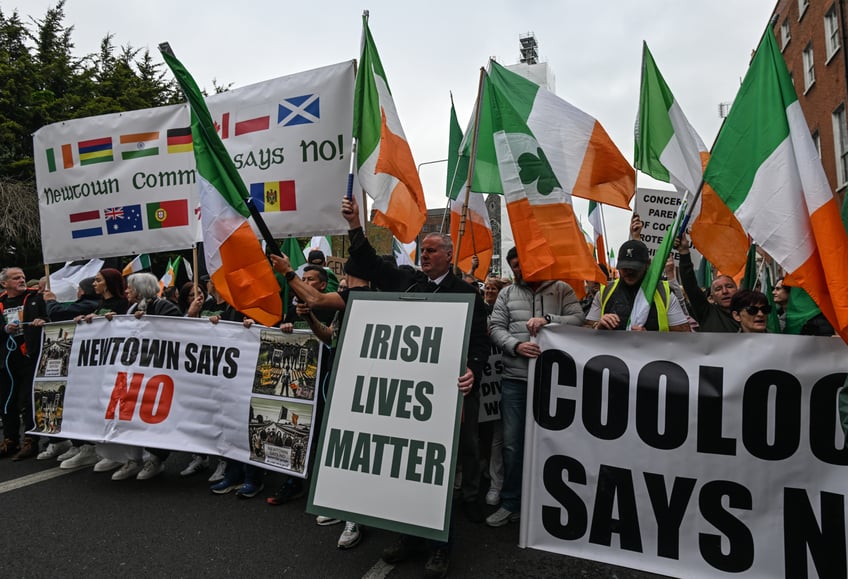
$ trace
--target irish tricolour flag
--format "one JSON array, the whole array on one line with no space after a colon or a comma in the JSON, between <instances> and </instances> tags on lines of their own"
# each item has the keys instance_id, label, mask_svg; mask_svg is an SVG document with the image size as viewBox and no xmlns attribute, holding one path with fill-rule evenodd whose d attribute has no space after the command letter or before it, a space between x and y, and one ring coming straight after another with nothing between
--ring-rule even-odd
<instances>
[{"instance_id":1,"label":"irish tricolour flag","mask_svg":"<svg viewBox=\"0 0 848 579\"><path fill-rule=\"evenodd\" d=\"M213 121L200 91L190 74L168 49L162 49L163 57L180 85L190 105L192 119L191 128L200 194L201 218L206 265L216 289L224 300L245 315L266 326L276 324L282 317L282 305L279 294L280 287L255 235L248 222L249 212L245 202L248 192L227 151L215 131Z\"/></svg>"},{"instance_id":2,"label":"irish tricolour flag","mask_svg":"<svg viewBox=\"0 0 848 579\"><path fill-rule=\"evenodd\" d=\"M354 119L354 135L357 140L357 158L358 178L361 186L372 199L375 212L374 223L390 229L398 239L405 243L414 241L426 219L426 208L423 190L409 146L406 140L382 64L368 26L367 12L363 17L363 35L361 59L355 86Z\"/></svg>"},{"instance_id":3,"label":"irish tricolour flag","mask_svg":"<svg viewBox=\"0 0 848 579\"><path fill-rule=\"evenodd\" d=\"M639 111L635 134L635 165L637 169L661 181L672 183L681 192L688 191L692 200L701 187L703 169L710 157L702 140L688 121L681 107L662 76L646 43L643 43L642 73ZM744 266L748 241L742 226L709 186L704 186L692 212L692 239L697 249L724 273L734 275Z\"/></svg>"},{"instance_id":4,"label":"irish tricolour flag","mask_svg":"<svg viewBox=\"0 0 848 579\"><path fill-rule=\"evenodd\" d=\"M574 213L570 195L563 187L535 133L527 126L527 114L534 104L534 93L514 92L515 87L503 83L502 71L516 77L492 61L491 73L485 77L482 116L492 119L491 136L493 146L524 279L528 281L561 280L570 281L573 287L581 287L584 280L606 281L586 243ZM627 165L628 170L619 177L633 176L633 169Z\"/></svg>"},{"instance_id":5,"label":"irish tricolour flag","mask_svg":"<svg viewBox=\"0 0 848 579\"><path fill-rule=\"evenodd\" d=\"M816 302L835 329L848 341L848 239L840 217L840 211L827 180L796 95L792 81L771 29L767 28L715 145L703 177L733 212L754 241L777 261L790 275L791 281L803 287Z\"/></svg>"}]
</instances>

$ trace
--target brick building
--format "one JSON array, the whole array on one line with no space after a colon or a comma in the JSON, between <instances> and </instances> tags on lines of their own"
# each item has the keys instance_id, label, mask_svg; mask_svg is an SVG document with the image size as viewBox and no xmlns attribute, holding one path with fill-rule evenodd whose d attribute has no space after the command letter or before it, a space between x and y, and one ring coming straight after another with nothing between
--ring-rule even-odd
<instances>
[{"instance_id":1,"label":"brick building","mask_svg":"<svg viewBox=\"0 0 848 579\"><path fill-rule=\"evenodd\" d=\"M848 180L848 117L845 112L848 101L848 59L846 53L845 3L841 0L777 0L771 19L773 30L793 81L800 104L810 129L830 185L839 198L843 200Z\"/></svg>"}]
</instances>

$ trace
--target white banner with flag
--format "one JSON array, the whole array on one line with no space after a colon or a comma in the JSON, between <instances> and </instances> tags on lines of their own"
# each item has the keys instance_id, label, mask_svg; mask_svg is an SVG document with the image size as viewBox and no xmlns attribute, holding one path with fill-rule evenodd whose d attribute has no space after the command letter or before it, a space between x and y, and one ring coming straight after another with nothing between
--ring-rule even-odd
<instances>
[{"instance_id":1,"label":"white banner with flag","mask_svg":"<svg viewBox=\"0 0 848 579\"><path fill-rule=\"evenodd\" d=\"M186 105L169 106L66 121L41 128L34 134L34 151L44 263L190 248L200 237L198 192L188 109ZM279 237L345 233L348 227L337 208L346 190L350 161L354 73L352 60L251 85L207 97L217 130L272 233Z\"/></svg>"},{"instance_id":2,"label":"white banner with flag","mask_svg":"<svg viewBox=\"0 0 848 579\"><path fill-rule=\"evenodd\" d=\"M158 448L221 456L305 478L322 347L312 333L298 332L287 335L276 329L225 322L213 324L206 319L118 316L110 322L101 317L89 324L60 323L46 325L33 390L37 435Z\"/></svg>"},{"instance_id":3,"label":"white banner with flag","mask_svg":"<svg viewBox=\"0 0 848 579\"><path fill-rule=\"evenodd\" d=\"M837 415L837 394L846 380L846 345L836 339L762 334L692 334L596 332L561 326L540 331L539 343L543 351L530 372L520 539L520 545L678 577L791 577L846 576L846 511L848 448Z\"/></svg>"}]
</instances>

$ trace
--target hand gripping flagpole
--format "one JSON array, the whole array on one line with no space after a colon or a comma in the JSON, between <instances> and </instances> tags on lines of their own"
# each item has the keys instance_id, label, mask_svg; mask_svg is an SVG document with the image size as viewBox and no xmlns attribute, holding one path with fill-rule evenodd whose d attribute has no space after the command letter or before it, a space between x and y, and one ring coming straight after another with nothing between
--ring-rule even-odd
<instances>
[{"instance_id":1,"label":"hand gripping flagpole","mask_svg":"<svg viewBox=\"0 0 848 579\"><path fill-rule=\"evenodd\" d=\"M275 255L282 256L279 247L250 195L242 198L262 237L266 244L266 251ZM204 102L192 104L190 96L183 86L179 75L174 74L188 102L192 115L197 118L198 114L195 109L195 105L201 105L208 117L209 114ZM217 140L221 147L225 148L217 133L208 133L207 125L211 126L211 123L197 122L197 127L205 136L208 143ZM168 42L166 42L159 45L160 52L176 60L175 55ZM244 183L234 166L225 168L231 179L239 179L244 189Z\"/></svg>"}]
</instances>

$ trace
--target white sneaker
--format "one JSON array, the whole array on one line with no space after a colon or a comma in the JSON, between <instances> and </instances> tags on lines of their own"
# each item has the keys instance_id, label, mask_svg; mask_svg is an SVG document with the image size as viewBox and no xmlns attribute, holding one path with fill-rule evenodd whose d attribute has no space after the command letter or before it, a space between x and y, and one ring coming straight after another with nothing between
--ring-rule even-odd
<instances>
[{"instance_id":1,"label":"white sneaker","mask_svg":"<svg viewBox=\"0 0 848 579\"><path fill-rule=\"evenodd\" d=\"M116 481L123 480L136 476L142 469L141 461L130 460L121 467L121 468L114 472L111 478Z\"/></svg>"},{"instance_id":2,"label":"white sneaker","mask_svg":"<svg viewBox=\"0 0 848 579\"><path fill-rule=\"evenodd\" d=\"M62 462L71 458L77 455L80 451L80 447L76 446L72 446L61 454L56 457L58 462Z\"/></svg>"},{"instance_id":3,"label":"white sneaker","mask_svg":"<svg viewBox=\"0 0 848 579\"><path fill-rule=\"evenodd\" d=\"M209 460L207 456L195 454L187 467L180 472L180 476L190 476L208 468Z\"/></svg>"},{"instance_id":4,"label":"white sneaker","mask_svg":"<svg viewBox=\"0 0 848 579\"><path fill-rule=\"evenodd\" d=\"M136 476L137 480L148 480L162 473L164 469L164 465L161 459L152 454L151 457L145 462L141 471Z\"/></svg>"},{"instance_id":5,"label":"white sneaker","mask_svg":"<svg viewBox=\"0 0 848 579\"><path fill-rule=\"evenodd\" d=\"M506 525L512 522L516 522L520 520L520 512L513 512L501 507L487 518L485 522L489 526L494 527L498 527Z\"/></svg>"},{"instance_id":6,"label":"white sneaker","mask_svg":"<svg viewBox=\"0 0 848 579\"><path fill-rule=\"evenodd\" d=\"M316 524L320 526L331 526L343 522L339 519L327 516L321 515L316 516Z\"/></svg>"},{"instance_id":7,"label":"white sneaker","mask_svg":"<svg viewBox=\"0 0 848 579\"><path fill-rule=\"evenodd\" d=\"M95 446L90 444L81 445L79 452L75 456L63 461L60 465L60 469L73 469L96 464L100 460L95 451Z\"/></svg>"},{"instance_id":8,"label":"white sneaker","mask_svg":"<svg viewBox=\"0 0 848 579\"><path fill-rule=\"evenodd\" d=\"M53 443L49 443L46 448L37 455L36 459L39 460L49 460L47 459L55 458L64 453L71 447L71 442L66 440L61 442Z\"/></svg>"},{"instance_id":9,"label":"white sneaker","mask_svg":"<svg viewBox=\"0 0 848 579\"><path fill-rule=\"evenodd\" d=\"M220 459L213 474L209 477L208 482L213 483L219 482L223 480L225 476L226 464L226 459Z\"/></svg>"},{"instance_id":10,"label":"white sneaker","mask_svg":"<svg viewBox=\"0 0 848 579\"><path fill-rule=\"evenodd\" d=\"M357 545L361 538L361 532L357 523L348 521L345 525L344 529L338 540L337 547L340 549L349 549Z\"/></svg>"},{"instance_id":11,"label":"white sneaker","mask_svg":"<svg viewBox=\"0 0 848 579\"><path fill-rule=\"evenodd\" d=\"M107 458L103 458L98 462L94 465L93 472L106 472L114 470L122 466L121 462L113 460Z\"/></svg>"},{"instance_id":12,"label":"white sneaker","mask_svg":"<svg viewBox=\"0 0 848 579\"><path fill-rule=\"evenodd\" d=\"M495 506L500 503L500 491L494 488L490 488L487 493L485 497L485 501L487 505Z\"/></svg>"}]
</instances>

